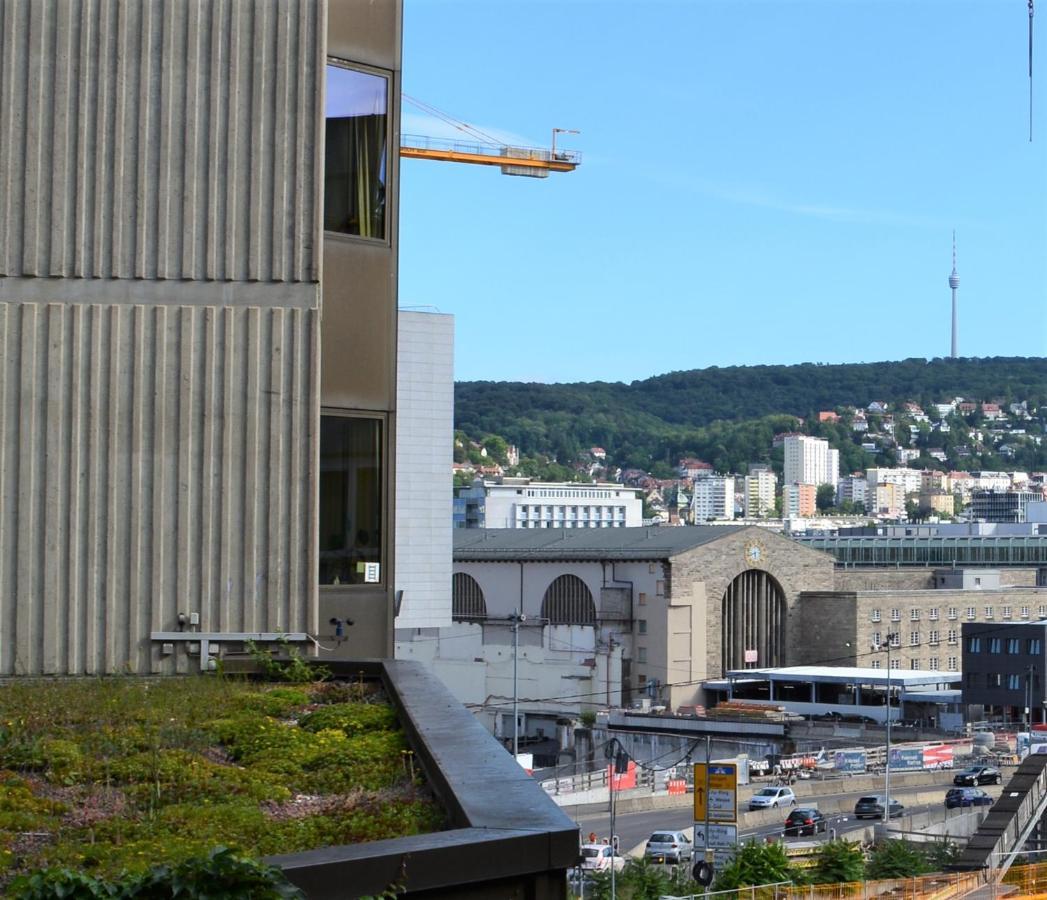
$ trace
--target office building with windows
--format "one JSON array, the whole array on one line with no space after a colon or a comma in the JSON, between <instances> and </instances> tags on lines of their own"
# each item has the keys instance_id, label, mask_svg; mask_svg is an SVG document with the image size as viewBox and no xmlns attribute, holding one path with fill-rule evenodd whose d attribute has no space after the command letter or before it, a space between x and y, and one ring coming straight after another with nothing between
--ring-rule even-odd
<instances>
[{"instance_id":1,"label":"office building with windows","mask_svg":"<svg viewBox=\"0 0 1047 900\"><path fill-rule=\"evenodd\" d=\"M501 477L491 480L477 479L471 487L457 489L453 524L460 528L555 528L560 529L633 527L642 525L642 502L638 490L617 484L561 483L536 482L524 477Z\"/></svg>"},{"instance_id":2,"label":"office building with windows","mask_svg":"<svg viewBox=\"0 0 1047 900\"><path fill-rule=\"evenodd\" d=\"M0 121L6 124L0 175L0 675L194 671L212 664L199 656L242 644L244 634L283 633L311 647L313 637L337 655L391 656L394 596L391 434L395 432L397 217L400 74L400 6L290 0L281 4L138 3L41 1L12 6L5 25ZM332 621L356 623L335 643ZM178 631L216 635L203 645Z\"/></svg>"},{"instance_id":3,"label":"office building with windows","mask_svg":"<svg viewBox=\"0 0 1047 900\"><path fill-rule=\"evenodd\" d=\"M1047 723L1047 663L1044 648L1047 643L1047 619L1028 622L995 623L967 623L962 626L963 695L964 705L980 707L981 716L1000 719L1009 723Z\"/></svg>"},{"instance_id":4,"label":"office building with windows","mask_svg":"<svg viewBox=\"0 0 1047 900\"><path fill-rule=\"evenodd\" d=\"M972 493L969 515L973 519L988 522L1011 523L1024 523L1027 519L1027 508L1030 503L1042 502L1044 496L1040 491L1017 490L977 490Z\"/></svg>"}]
</instances>

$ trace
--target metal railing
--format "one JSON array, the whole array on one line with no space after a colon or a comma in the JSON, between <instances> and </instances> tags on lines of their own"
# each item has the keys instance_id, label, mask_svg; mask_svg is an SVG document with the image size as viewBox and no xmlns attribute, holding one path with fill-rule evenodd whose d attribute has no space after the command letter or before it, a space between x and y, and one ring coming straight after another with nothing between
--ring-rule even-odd
<instances>
[{"instance_id":1,"label":"metal railing","mask_svg":"<svg viewBox=\"0 0 1047 900\"><path fill-rule=\"evenodd\" d=\"M419 135L403 134L401 138L401 146L424 150L434 150L490 156L504 156L508 161L515 158L549 160L579 164L581 160L581 152L557 148L554 157L551 149L505 145L493 143L472 142L433 138Z\"/></svg>"}]
</instances>

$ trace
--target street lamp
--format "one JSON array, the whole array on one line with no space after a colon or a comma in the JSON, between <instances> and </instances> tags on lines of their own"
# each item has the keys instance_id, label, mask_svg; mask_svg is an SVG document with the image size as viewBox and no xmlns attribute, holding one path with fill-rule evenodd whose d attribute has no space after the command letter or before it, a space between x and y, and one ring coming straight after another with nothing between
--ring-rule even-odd
<instances>
[{"instance_id":1,"label":"street lamp","mask_svg":"<svg viewBox=\"0 0 1047 900\"><path fill-rule=\"evenodd\" d=\"M885 777L885 787L883 820L885 824L889 822L890 812L890 785L889 772L891 741L891 721L892 717L891 702L891 650L895 642L900 636L896 633L887 633L886 638L886 648L873 644L873 651L878 652L885 648L887 656L886 707Z\"/></svg>"}]
</instances>

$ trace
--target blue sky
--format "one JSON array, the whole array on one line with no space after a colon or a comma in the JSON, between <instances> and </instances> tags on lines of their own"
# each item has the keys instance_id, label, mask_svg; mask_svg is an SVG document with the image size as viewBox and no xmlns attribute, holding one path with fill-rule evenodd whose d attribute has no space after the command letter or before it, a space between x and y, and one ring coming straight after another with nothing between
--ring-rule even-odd
<instances>
[{"instance_id":1,"label":"blue sky","mask_svg":"<svg viewBox=\"0 0 1047 900\"><path fill-rule=\"evenodd\" d=\"M508 141L547 147L552 126L581 130L563 143L584 153L579 170L543 180L502 176L493 168L404 159L401 165L400 305L432 306L456 316L456 377L461 380L630 381L673 370L748 364L874 361L948 354L952 228L958 235L961 356L1047 355L1047 4L1038 18L1033 144L1028 141L1027 9L1024 0L616 0L405 0L403 91ZM404 104L404 131L445 137L447 126Z\"/></svg>"}]
</instances>

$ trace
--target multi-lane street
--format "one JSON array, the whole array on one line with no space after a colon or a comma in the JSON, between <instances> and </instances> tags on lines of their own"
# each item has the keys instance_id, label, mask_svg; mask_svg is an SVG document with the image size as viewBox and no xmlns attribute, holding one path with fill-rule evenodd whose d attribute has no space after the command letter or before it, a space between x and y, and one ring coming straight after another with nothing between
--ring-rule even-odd
<instances>
[{"instance_id":1,"label":"multi-lane street","mask_svg":"<svg viewBox=\"0 0 1047 900\"><path fill-rule=\"evenodd\" d=\"M693 827L693 812L691 806L682 806L678 808L616 814L616 829L623 854L635 850L642 853L643 844L653 831L687 829ZM590 806L576 810L565 810L579 826L583 838L593 832L601 840L609 835L609 813L605 804L602 808ZM739 839L780 836L789 808L782 808L778 819L771 823L747 825L743 805L739 810ZM798 806L826 807L829 801L839 801L842 809L849 809L858 798L878 791L853 791L843 790L831 794L805 798L801 786L798 792ZM871 824L870 820L856 820L850 812L829 815L829 831L827 835L818 835L817 840L823 840L835 833L838 837L862 829ZM959 810L945 811L944 800L948 785L944 784L940 787L941 801L913 806L907 800L907 791L901 790L892 794L904 804L906 815L938 810L945 816L958 814ZM893 821L904 829L906 820L904 816ZM989 792L996 796L999 790L990 788Z\"/></svg>"}]
</instances>

